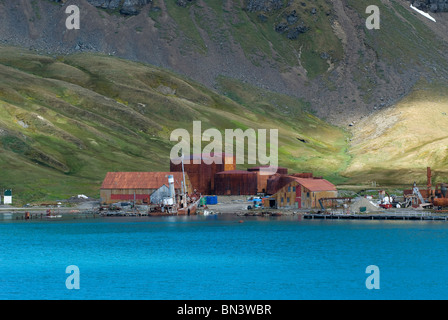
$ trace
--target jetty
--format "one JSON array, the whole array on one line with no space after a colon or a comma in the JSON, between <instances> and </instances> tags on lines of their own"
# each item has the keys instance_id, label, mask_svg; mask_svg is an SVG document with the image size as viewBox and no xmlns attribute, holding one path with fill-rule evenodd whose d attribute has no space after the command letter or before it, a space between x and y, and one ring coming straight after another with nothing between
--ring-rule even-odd
<instances>
[{"instance_id":1,"label":"jetty","mask_svg":"<svg viewBox=\"0 0 448 320\"><path fill-rule=\"evenodd\" d=\"M303 219L317 219L330 220L334 219L357 220L424 220L426 221L431 220L448 221L448 214L436 214L427 212L415 213L398 213L383 213L361 214L352 214L334 213L330 214L320 213L307 213L303 215Z\"/></svg>"}]
</instances>

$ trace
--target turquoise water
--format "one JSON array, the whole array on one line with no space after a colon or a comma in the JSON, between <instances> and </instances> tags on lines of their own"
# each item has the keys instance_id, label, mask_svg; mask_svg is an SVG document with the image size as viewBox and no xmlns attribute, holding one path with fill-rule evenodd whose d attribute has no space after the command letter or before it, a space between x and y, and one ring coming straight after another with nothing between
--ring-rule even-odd
<instances>
[{"instance_id":1,"label":"turquoise water","mask_svg":"<svg viewBox=\"0 0 448 320\"><path fill-rule=\"evenodd\" d=\"M109 218L55 221L0 221L0 299L168 299L172 300L259 299L277 300L316 299L448 299L448 222L392 221L299 220L297 216L289 218L245 218L242 224L237 217L196 217L183 217ZM66 268L75 264L80 270L80 290L66 288ZM365 268L370 265L378 265L380 289L367 290L365 283L368 275Z\"/></svg>"}]
</instances>

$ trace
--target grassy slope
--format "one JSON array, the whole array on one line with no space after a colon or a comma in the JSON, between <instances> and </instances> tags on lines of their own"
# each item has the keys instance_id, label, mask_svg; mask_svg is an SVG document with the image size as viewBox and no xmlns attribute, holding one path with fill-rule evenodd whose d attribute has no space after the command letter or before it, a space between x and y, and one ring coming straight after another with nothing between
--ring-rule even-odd
<instances>
[{"instance_id":1,"label":"grassy slope","mask_svg":"<svg viewBox=\"0 0 448 320\"><path fill-rule=\"evenodd\" d=\"M206 0L202 2L194 2L186 8L179 7L172 1L165 1L168 13L178 25L177 33L182 32L186 39L185 46L189 48L194 47L196 51L205 54L207 49L201 36L200 29L206 32L209 38L219 42L226 41L232 41L241 47L246 57L256 66L260 66L262 62L278 62L285 68L301 65L306 69L309 79L326 72L329 67L328 61L320 57L324 51L331 56L332 63L343 58L342 44L333 31L332 27L331 4L324 0L311 1L307 0L290 2L285 0L282 8L268 12L249 12L245 10L244 2L235 1L231 3L210 0ZM288 32L280 33L275 31L275 26L281 23L287 23L286 17L295 11L297 15L297 21L287 25L290 31L300 25L306 25L310 30L291 41L287 37ZM159 17L153 13L151 17L157 22ZM311 14L312 7L317 9L316 14ZM262 13L266 20L261 20L258 16ZM161 0L155 0L153 5L157 6Z\"/></svg>"},{"instance_id":2,"label":"grassy slope","mask_svg":"<svg viewBox=\"0 0 448 320\"><path fill-rule=\"evenodd\" d=\"M448 133L447 129L448 123L448 91L445 85L435 84L419 83L414 91L407 97L391 108L380 112L366 120L357 124L354 133L354 138L350 149L353 159L345 174L350 177L350 182L359 183L374 180L384 184L405 183L409 184L416 181L423 184L426 180L426 167L431 166L435 175L435 181L441 182L448 177L447 165L448 161Z\"/></svg>"},{"instance_id":3,"label":"grassy slope","mask_svg":"<svg viewBox=\"0 0 448 320\"><path fill-rule=\"evenodd\" d=\"M426 167L431 166L434 170L435 180L440 182L448 178L446 167L448 163L446 143L447 133L446 129L447 119L445 115L448 111L447 88L446 83L428 83L423 78L408 96L390 108L380 111L357 124L353 131L353 140L348 152L353 160L343 175L349 178L347 183L364 184L373 180L382 184L397 185L404 184L408 186L414 181L425 184L426 180ZM366 37L366 44L375 51L378 58L399 71L413 65L425 69L427 79L432 79L437 73L447 69L447 61L441 54L446 51L446 43L432 33L412 10L403 7L396 1L390 1L387 5L378 0L368 1L348 0L348 5L359 13L369 4L378 5L381 13L381 30L364 30ZM375 87L374 83L369 82L369 77L359 73L354 74L365 93Z\"/></svg>"},{"instance_id":4,"label":"grassy slope","mask_svg":"<svg viewBox=\"0 0 448 320\"><path fill-rule=\"evenodd\" d=\"M0 162L2 170L1 188L13 188L22 201L63 198L79 193L97 196L100 183L107 171L169 170L169 153L173 144L169 142L169 135L175 128L184 128L192 132L192 120L202 120L202 130L212 127L222 130L241 128L279 129L280 163L294 170L313 170L320 174L331 174L344 169L348 159L344 154L346 134L340 130L321 121L306 111L306 102L245 86L228 79L221 79L221 86L227 90L229 97L222 96L184 78L151 66L101 55L81 54L56 58L38 55L17 48L0 47ZM309 142L299 142L298 137Z\"/></svg>"}]
</instances>

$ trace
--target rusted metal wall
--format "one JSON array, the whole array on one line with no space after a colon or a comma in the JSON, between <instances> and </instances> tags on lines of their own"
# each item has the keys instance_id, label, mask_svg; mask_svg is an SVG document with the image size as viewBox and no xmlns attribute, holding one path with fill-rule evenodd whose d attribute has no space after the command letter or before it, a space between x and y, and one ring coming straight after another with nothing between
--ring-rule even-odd
<instances>
[{"instance_id":1,"label":"rusted metal wall","mask_svg":"<svg viewBox=\"0 0 448 320\"><path fill-rule=\"evenodd\" d=\"M247 171L251 172L255 172L257 175L257 192L260 193L267 193L267 187L268 179L274 175L275 174L268 174L270 175L265 174L261 174L261 168L267 167L269 166L260 166L256 167L248 168ZM278 166L276 174L287 174L288 172L288 168L279 167Z\"/></svg>"},{"instance_id":2,"label":"rusted metal wall","mask_svg":"<svg viewBox=\"0 0 448 320\"><path fill-rule=\"evenodd\" d=\"M135 193L136 204L149 203L151 193L152 193L156 190L150 189L103 189L100 191L101 203L110 204L120 202L134 202L134 191Z\"/></svg>"},{"instance_id":3,"label":"rusted metal wall","mask_svg":"<svg viewBox=\"0 0 448 320\"><path fill-rule=\"evenodd\" d=\"M146 204L153 203L158 204L163 196L169 196L168 186L163 185L158 189L104 189L100 191L101 203L106 204L111 204L119 202L134 202L134 191L135 195L136 204ZM176 194L181 194L181 189L175 189Z\"/></svg>"},{"instance_id":4,"label":"rusted metal wall","mask_svg":"<svg viewBox=\"0 0 448 320\"><path fill-rule=\"evenodd\" d=\"M283 187L287 184L295 180L294 179L294 178L288 175L282 174L276 174L272 176L267 180L267 188L266 193L270 195L272 195L276 193Z\"/></svg>"},{"instance_id":5,"label":"rusted metal wall","mask_svg":"<svg viewBox=\"0 0 448 320\"><path fill-rule=\"evenodd\" d=\"M236 165L236 160L234 156L223 154L221 164L213 162L209 164L203 161L210 155L191 155L190 158L189 163L184 163L184 169L186 173L188 173L192 187L197 190L198 193L205 195L210 195L214 193L215 185L215 174L219 172L234 170ZM174 164L170 161L170 171L175 172L182 172L182 164ZM193 163L194 159L199 159L200 156L201 162L200 164Z\"/></svg>"},{"instance_id":6,"label":"rusted metal wall","mask_svg":"<svg viewBox=\"0 0 448 320\"><path fill-rule=\"evenodd\" d=\"M254 172L243 171L237 170L228 171L220 172L215 175L215 194L220 195L255 195L257 192L257 174Z\"/></svg>"}]
</instances>

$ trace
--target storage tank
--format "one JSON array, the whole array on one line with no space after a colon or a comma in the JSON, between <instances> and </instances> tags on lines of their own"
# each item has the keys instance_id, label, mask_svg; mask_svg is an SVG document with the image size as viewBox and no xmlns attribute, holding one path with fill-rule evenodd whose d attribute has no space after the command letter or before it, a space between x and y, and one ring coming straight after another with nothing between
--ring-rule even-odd
<instances>
[{"instance_id":1,"label":"storage tank","mask_svg":"<svg viewBox=\"0 0 448 320\"><path fill-rule=\"evenodd\" d=\"M174 179L173 175L169 175L168 177L169 189L170 193L170 197L173 199L175 198L175 194Z\"/></svg>"},{"instance_id":2,"label":"storage tank","mask_svg":"<svg viewBox=\"0 0 448 320\"><path fill-rule=\"evenodd\" d=\"M209 205L216 205L218 202L217 196L207 196L206 199L206 204Z\"/></svg>"},{"instance_id":3,"label":"storage tank","mask_svg":"<svg viewBox=\"0 0 448 320\"><path fill-rule=\"evenodd\" d=\"M170 206L174 205L174 201L173 198L169 197L169 198L167 197L165 198L163 198L162 202L164 206Z\"/></svg>"},{"instance_id":4,"label":"storage tank","mask_svg":"<svg viewBox=\"0 0 448 320\"><path fill-rule=\"evenodd\" d=\"M448 198L434 198L433 203L434 206L441 207L448 207Z\"/></svg>"}]
</instances>

